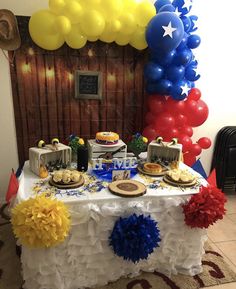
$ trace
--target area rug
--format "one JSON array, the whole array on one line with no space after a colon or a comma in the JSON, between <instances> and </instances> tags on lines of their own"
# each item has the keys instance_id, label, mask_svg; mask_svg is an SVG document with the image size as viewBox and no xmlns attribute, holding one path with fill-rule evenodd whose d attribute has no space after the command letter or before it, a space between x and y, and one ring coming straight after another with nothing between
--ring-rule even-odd
<instances>
[{"instance_id":1,"label":"area rug","mask_svg":"<svg viewBox=\"0 0 236 289\"><path fill-rule=\"evenodd\" d=\"M193 277L179 274L179 275L169 277L159 272L149 273L144 273L134 278L122 278L115 282L102 287L96 288L97 289L196 289L231 282L236 282L236 273L231 270L220 254L216 252L206 243L205 254L203 258L203 273L200 274ZM0 289L21 289L23 285L23 281L21 275L21 269L19 255L16 249L16 242L12 232L6 205L3 205L0 209Z\"/></svg>"}]
</instances>

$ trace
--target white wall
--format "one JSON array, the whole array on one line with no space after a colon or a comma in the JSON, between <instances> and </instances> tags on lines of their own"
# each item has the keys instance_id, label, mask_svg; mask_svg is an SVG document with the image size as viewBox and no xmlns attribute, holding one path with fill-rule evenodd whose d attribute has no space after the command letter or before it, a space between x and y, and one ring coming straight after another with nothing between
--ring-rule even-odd
<instances>
[{"instance_id":1,"label":"white wall","mask_svg":"<svg viewBox=\"0 0 236 289\"><path fill-rule=\"evenodd\" d=\"M194 129L194 139L196 140L202 136L208 136L214 141L216 134L220 128L226 125L236 125L236 94L234 90L235 78L236 58L235 54L236 48L234 41L235 13L236 3L232 0L228 0L223 2L218 0L193 0L193 14L198 15L199 19L198 23L199 29L197 33L202 37L202 43L195 53L199 62L199 67L202 77L196 84L203 94L202 99L208 104L210 113L207 121L201 126ZM0 162L0 200L4 198L11 168L17 168L18 163L16 143L15 127L13 111L12 97L8 64L0 50L0 133L1 139ZM0 9L11 9L15 15L30 15L35 11L46 8L48 1L44 0L26 0L22 1L16 0L0 0ZM213 145L211 148L203 152L201 159L207 172L209 171L212 155Z\"/></svg>"}]
</instances>

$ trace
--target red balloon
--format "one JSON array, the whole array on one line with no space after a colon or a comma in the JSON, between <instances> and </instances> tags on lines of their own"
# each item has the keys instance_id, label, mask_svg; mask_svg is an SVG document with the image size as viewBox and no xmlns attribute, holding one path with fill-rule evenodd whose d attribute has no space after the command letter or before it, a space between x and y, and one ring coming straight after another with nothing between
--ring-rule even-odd
<instances>
[{"instance_id":1,"label":"red balloon","mask_svg":"<svg viewBox=\"0 0 236 289\"><path fill-rule=\"evenodd\" d=\"M154 123L156 118L151 112L147 112L146 116L145 117L145 122L146 124L150 124L150 125Z\"/></svg>"},{"instance_id":2,"label":"red balloon","mask_svg":"<svg viewBox=\"0 0 236 289\"><path fill-rule=\"evenodd\" d=\"M180 128L180 133L181 133L190 137L193 135L193 130L191 126L186 125Z\"/></svg>"},{"instance_id":3,"label":"red balloon","mask_svg":"<svg viewBox=\"0 0 236 289\"><path fill-rule=\"evenodd\" d=\"M187 117L185 115L181 114L175 116L176 126L180 127L186 124L187 120Z\"/></svg>"},{"instance_id":4,"label":"red balloon","mask_svg":"<svg viewBox=\"0 0 236 289\"><path fill-rule=\"evenodd\" d=\"M204 101L200 100L197 101L193 100L187 100L186 102L185 111L185 115L186 115L188 120L187 121L188 125L195 127L202 125L206 120L208 116L209 112L207 104Z\"/></svg>"},{"instance_id":5,"label":"red balloon","mask_svg":"<svg viewBox=\"0 0 236 289\"><path fill-rule=\"evenodd\" d=\"M154 115L157 114L158 114L164 111L165 109L165 98L163 96L157 95L151 95L150 97L149 95L148 102L148 106L150 110Z\"/></svg>"},{"instance_id":6,"label":"red balloon","mask_svg":"<svg viewBox=\"0 0 236 289\"><path fill-rule=\"evenodd\" d=\"M185 152L189 151L190 147L191 149L192 142L191 138L189 136L182 134L180 134L178 140L179 143L183 145L182 151Z\"/></svg>"},{"instance_id":7,"label":"red balloon","mask_svg":"<svg viewBox=\"0 0 236 289\"><path fill-rule=\"evenodd\" d=\"M196 156L200 155L202 151L202 149L199 144L195 143L197 144L192 144L189 150L189 152Z\"/></svg>"},{"instance_id":8,"label":"red balloon","mask_svg":"<svg viewBox=\"0 0 236 289\"><path fill-rule=\"evenodd\" d=\"M201 137L203 138L200 138L197 142L202 149L208 149L211 145L211 141L210 139L206 137Z\"/></svg>"},{"instance_id":9,"label":"red balloon","mask_svg":"<svg viewBox=\"0 0 236 289\"><path fill-rule=\"evenodd\" d=\"M196 161L196 156L193 154L188 152L188 153L183 154L184 162L185 164L191 167Z\"/></svg>"},{"instance_id":10,"label":"red balloon","mask_svg":"<svg viewBox=\"0 0 236 289\"><path fill-rule=\"evenodd\" d=\"M169 97L166 101L166 107L167 111L172 113L173 116L175 116L183 112L184 112L185 108L185 101L179 101L175 100L171 97Z\"/></svg>"},{"instance_id":11,"label":"red balloon","mask_svg":"<svg viewBox=\"0 0 236 289\"><path fill-rule=\"evenodd\" d=\"M175 126L175 120L173 116L169 113L165 112L161 114L156 118L154 127L155 127L157 131L161 130L163 131L167 129L169 130L170 129Z\"/></svg>"},{"instance_id":12,"label":"red balloon","mask_svg":"<svg viewBox=\"0 0 236 289\"><path fill-rule=\"evenodd\" d=\"M190 92L189 91L188 99L197 101L198 100L201 98L201 91L197 88L192 88Z\"/></svg>"},{"instance_id":13,"label":"red balloon","mask_svg":"<svg viewBox=\"0 0 236 289\"><path fill-rule=\"evenodd\" d=\"M172 139L173 138L178 138L179 133L177 128L173 128L175 127L172 128L168 130L166 130L160 135L163 137L164 141L170 142Z\"/></svg>"},{"instance_id":14,"label":"red balloon","mask_svg":"<svg viewBox=\"0 0 236 289\"><path fill-rule=\"evenodd\" d=\"M143 136L147 138L149 142L155 139L156 139L156 138L158 135L157 131L151 126L146 126L148 127L145 127L142 133Z\"/></svg>"}]
</instances>

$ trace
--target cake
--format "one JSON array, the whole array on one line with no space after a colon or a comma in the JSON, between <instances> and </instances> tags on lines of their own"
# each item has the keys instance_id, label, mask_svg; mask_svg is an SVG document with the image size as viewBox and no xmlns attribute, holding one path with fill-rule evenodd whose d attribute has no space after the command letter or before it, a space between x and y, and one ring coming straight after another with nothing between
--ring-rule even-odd
<instances>
[{"instance_id":1,"label":"cake","mask_svg":"<svg viewBox=\"0 0 236 289\"><path fill-rule=\"evenodd\" d=\"M168 178L173 181L176 182L184 183L188 183L194 181L195 178L188 170L174 169L168 172L167 173Z\"/></svg>"},{"instance_id":2,"label":"cake","mask_svg":"<svg viewBox=\"0 0 236 289\"><path fill-rule=\"evenodd\" d=\"M96 134L96 142L99 144L108 145L112 145L118 143L119 137L120 136L116 133L112 132L99 132L97 133Z\"/></svg>"},{"instance_id":3,"label":"cake","mask_svg":"<svg viewBox=\"0 0 236 289\"><path fill-rule=\"evenodd\" d=\"M161 173L162 171L162 166L160 164L152 163L145 163L143 166L143 170L148 173Z\"/></svg>"}]
</instances>

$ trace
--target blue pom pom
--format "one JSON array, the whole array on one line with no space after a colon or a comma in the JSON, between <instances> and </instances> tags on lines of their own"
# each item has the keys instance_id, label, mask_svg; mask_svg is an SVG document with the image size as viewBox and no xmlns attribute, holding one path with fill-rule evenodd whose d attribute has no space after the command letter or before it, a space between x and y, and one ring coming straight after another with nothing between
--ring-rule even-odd
<instances>
[{"instance_id":1,"label":"blue pom pom","mask_svg":"<svg viewBox=\"0 0 236 289\"><path fill-rule=\"evenodd\" d=\"M147 259L149 255L153 252L155 248L159 246L159 242L161 241L159 231L157 224L150 216L146 216L134 214L126 218L121 218L117 220L115 224L112 232L109 238L110 243L116 255L122 257L126 260L129 260L135 263L140 261L142 259Z\"/></svg>"}]
</instances>

